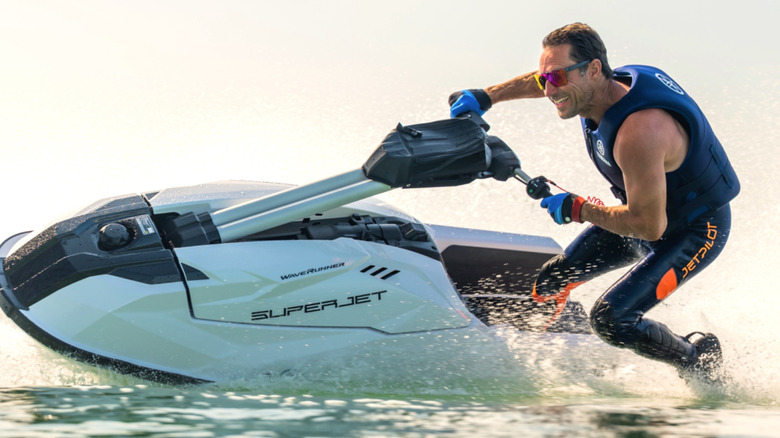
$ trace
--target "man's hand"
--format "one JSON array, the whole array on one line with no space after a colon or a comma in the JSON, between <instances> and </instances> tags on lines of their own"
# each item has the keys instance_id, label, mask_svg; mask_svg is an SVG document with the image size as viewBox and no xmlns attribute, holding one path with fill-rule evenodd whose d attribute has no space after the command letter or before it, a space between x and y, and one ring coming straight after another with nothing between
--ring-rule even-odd
<instances>
[{"instance_id":1,"label":"man's hand","mask_svg":"<svg viewBox=\"0 0 780 438\"><path fill-rule=\"evenodd\" d=\"M472 111L476 112L481 116L492 107L492 101L486 92L481 89L471 89L469 90L464 90L453 93L449 96L450 111L451 117L455 117L466 112Z\"/></svg>"},{"instance_id":2,"label":"man's hand","mask_svg":"<svg viewBox=\"0 0 780 438\"><path fill-rule=\"evenodd\" d=\"M582 222L580 218L580 212L585 199L572 193L562 193L544 198L541 202L541 207L546 209L556 223L561 224L567 224L573 221L578 222Z\"/></svg>"}]
</instances>

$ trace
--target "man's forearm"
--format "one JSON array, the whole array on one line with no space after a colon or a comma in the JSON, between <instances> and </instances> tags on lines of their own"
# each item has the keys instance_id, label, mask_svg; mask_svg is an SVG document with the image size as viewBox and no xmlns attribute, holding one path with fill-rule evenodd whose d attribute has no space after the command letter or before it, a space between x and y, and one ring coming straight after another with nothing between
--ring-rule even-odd
<instances>
[{"instance_id":1,"label":"man's forearm","mask_svg":"<svg viewBox=\"0 0 780 438\"><path fill-rule=\"evenodd\" d=\"M535 72L531 72L511 79L503 83L485 88L485 91L489 96L493 104L504 101L526 98L539 98L544 96L543 91L538 86L534 77Z\"/></svg>"},{"instance_id":2,"label":"man's forearm","mask_svg":"<svg viewBox=\"0 0 780 438\"><path fill-rule=\"evenodd\" d=\"M585 202L582 207L580 213L580 220L583 222L589 222L597 226L606 230L620 235L639 238L645 240L654 241L660 238L666 227L666 216L654 218L654 220L648 220L633 214L626 205L607 207Z\"/></svg>"}]
</instances>

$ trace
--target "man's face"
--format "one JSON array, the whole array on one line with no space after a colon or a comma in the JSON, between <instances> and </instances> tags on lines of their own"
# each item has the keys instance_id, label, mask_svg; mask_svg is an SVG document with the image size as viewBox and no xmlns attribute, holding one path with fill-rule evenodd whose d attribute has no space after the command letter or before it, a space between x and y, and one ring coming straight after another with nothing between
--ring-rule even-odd
<instances>
[{"instance_id":1,"label":"man's face","mask_svg":"<svg viewBox=\"0 0 780 438\"><path fill-rule=\"evenodd\" d=\"M580 68L565 73L567 83L558 87L548 81L545 85L544 93L556 107L559 116L563 119L568 119L578 115L583 115L587 110L592 93L586 75L582 75ZM562 45L544 49L540 58L539 73L545 73L569 67L578 63L570 58L570 45Z\"/></svg>"}]
</instances>

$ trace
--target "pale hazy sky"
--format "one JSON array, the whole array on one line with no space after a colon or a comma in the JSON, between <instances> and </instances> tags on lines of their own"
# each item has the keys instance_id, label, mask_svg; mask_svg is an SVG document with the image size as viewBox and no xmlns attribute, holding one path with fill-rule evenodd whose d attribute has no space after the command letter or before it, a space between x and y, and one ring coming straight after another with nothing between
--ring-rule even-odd
<instances>
[{"instance_id":1,"label":"pale hazy sky","mask_svg":"<svg viewBox=\"0 0 780 438\"><path fill-rule=\"evenodd\" d=\"M723 1L658 1L627 6L626 1L573 1L540 2L439 0L435 1L209 1L197 0L83 1L1 0L0 5L0 145L4 179L15 183L4 195L6 205L30 204L30 197L44 201L30 213L112 194L228 178L265 179L304 183L360 164L364 154L398 121L418 122L446 116L446 95L456 89L487 86L537 67L541 38L553 28L580 20L596 27L607 44L613 65L644 63L661 65L703 101L731 99L769 80L775 87L761 93L761 107L776 111L778 53L773 33L779 2L773 0ZM507 105L492 113L495 123L508 123L518 138L533 137L536 143L557 142L562 132L574 141L580 136L571 125L561 125L548 105L536 101L525 107ZM28 219L22 213L0 220L0 231L22 227ZM713 105L714 116L725 111L724 105ZM519 120L539 113L543 120Z\"/></svg>"}]
</instances>

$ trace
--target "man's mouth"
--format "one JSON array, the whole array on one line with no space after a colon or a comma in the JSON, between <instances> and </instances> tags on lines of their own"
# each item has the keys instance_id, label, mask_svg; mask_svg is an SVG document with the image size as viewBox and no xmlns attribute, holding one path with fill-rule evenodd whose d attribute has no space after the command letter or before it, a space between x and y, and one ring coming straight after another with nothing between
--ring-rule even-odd
<instances>
[{"instance_id":1,"label":"man's mouth","mask_svg":"<svg viewBox=\"0 0 780 438\"><path fill-rule=\"evenodd\" d=\"M554 98L550 98L550 99L556 106L560 106L569 100L569 97L567 96L559 98L556 99Z\"/></svg>"}]
</instances>

